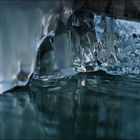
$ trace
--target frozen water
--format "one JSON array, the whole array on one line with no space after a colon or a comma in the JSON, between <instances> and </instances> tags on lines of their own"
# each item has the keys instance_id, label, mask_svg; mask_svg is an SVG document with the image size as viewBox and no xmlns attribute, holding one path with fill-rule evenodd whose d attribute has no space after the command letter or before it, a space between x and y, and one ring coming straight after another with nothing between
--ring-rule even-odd
<instances>
[{"instance_id":1,"label":"frozen water","mask_svg":"<svg viewBox=\"0 0 140 140\"><path fill-rule=\"evenodd\" d=\"M101 69L111 74L124 74L133 73L135 74L140 73L140 23L132 21L112 18L104 15L98 15L93 12L85 12L81 15L76 13L78 11L72 13L72 9L63 5L59 2L53 2L49 1L48 3L44 1L31 2L27 3L21 1L19 2L5 2L0 2L0 93L1 93L17 85L26 85L32 73L34 72L33 78L46 80L50 79L59 78L68 75L72 75L78 72L95 71Z\"/></svg>"},{"instance_id":2,"label":"frozen water","mask_svg":"<svg viewBox=\"0 0 140 140\"><path fill-rule=\"evenodd\" d=\"M54 34L54 31L56 27L57 19L61 14L64 15L62 19L65 23L67 20L67 18L71 11L68 7L70 6L70 2L60 1L35 1L29 0L28 2L26 1L16 0L18 1L0 1L0 93L1 93L17 85L26 85L32 73L33 73L36 59L38 48L44 37L45 36ZM63 51L68 54L67 47L67 41L65 45L65 47L67 52ZM56 37L55 42L58 42L58 39ZM55 47L57 52L58 49ZM67 3L67 7L65 6ZM64 7L64 11L63 10Z\"/></svg>"},{"instance_id":3,"label":"frozen water","mask_svg":"<svg viewBox=\"0 0 140 140\"><path fill-rule=\"evenodd\" d=\"M108 17L106 17L95 15L95 20L94 18L95 24L95 26L96 34L98 38L98 42L102 48L102 50L100 51L97 52L97 58L102 62L102 66L101 64L100 68L112 74L126 74L131 73L136 74L140 73L140 51L139 53L140 47L140 23L138 22L120 19L115 19ZM102 52L103 51L104 55L100 55Z\"/></svg>"},{"instance_id":4,"label":"frozen water","mask_svg":"<svg viewBox=\"0 0 140 140\"><path fill-rule=\"evenodd\" d=\"M58 22L57 20L57 24L55 32L52 37L51 43L52 47L51 53L53 53L53 57L48 55L42 59L39 60L42 64L38 66L47 68L40 73L40 71L36 72L34 77L39 76L47 79L45 80L50 79L50 72L48 75L48 68L50 67L50 63L42 63L45 60L51 59L53 62L53 68L51 71L52 78L54 78L74 74L78 72L95 71L100 69L106 71L106 72L114 75L127 74L132 74L130 73L136 74L140 73L140 23L135 21L128 20L122 19L117 19L103 15L98 15L93 12L85 12L80 16L73 13L68 19L67 25L60 17Z\"/></svg>"},{"instance_id":5,"label":"frozen water","mask_svg":"<svg viewBox=\"0 0 140 140\"><path fill-rule=\"evenodd\" d=\"M23 5L20 5L16 7L13 3L13 6L6 5L2 3L0 3L0 93L16 85L25 85L27 82L32 72L33 72L35 60L37 49L37 43L39 39L40 41L41 31L41 24L40 22L42 15L41 11L38 9L27 9L25 10L19 7Z\"/></svg>"}]
</instances>

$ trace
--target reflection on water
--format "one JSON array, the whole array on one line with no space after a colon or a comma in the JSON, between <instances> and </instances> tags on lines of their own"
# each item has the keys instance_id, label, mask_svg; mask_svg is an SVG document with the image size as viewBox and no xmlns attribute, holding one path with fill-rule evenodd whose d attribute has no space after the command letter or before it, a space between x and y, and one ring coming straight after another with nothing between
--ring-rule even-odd
<instances>
[{"instance_id":1,"label":"reflection on water","mask_svg":"<svg viewBox=\"0 0 140 140\"><path fill-rule=\"evenodd\" d=\"M46 83L40 82L40 84L35 81L31 81L27 87L15 89L0 96L0 139L9 138L14 138L16 139L23 138L58 139L82 139L105 138L140 138L140 132L139 134L140 124L140 116L139 112L140 108L140 75L122 76L114 76L108 75L101 71L95 73L79 74L70 78L66 78Z\"/></svg>"}]
</instances>

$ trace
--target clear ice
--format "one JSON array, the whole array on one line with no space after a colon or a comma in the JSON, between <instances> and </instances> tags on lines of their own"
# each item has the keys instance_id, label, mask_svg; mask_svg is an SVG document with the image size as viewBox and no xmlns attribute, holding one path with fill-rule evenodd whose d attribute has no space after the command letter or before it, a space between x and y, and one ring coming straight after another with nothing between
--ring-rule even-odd
<instances>
[{"instance_id":1,"label":"clear ice","mask_svg":"<svg viewBox=\"0 0 140 140\"><path fill-rule=\"evenodd\" d=\"M103 15L99 15L93 12L86 12L81 16L73 13L69 17L67 23L64 23L62 19L59 19L55 32L51 37L49 41L50 33L44 40L51 42L43 48L48 48L51 46L52 49L48 49L43 57L43 58L37 60L38 63L37 68L33 77L36 79L41 79L45 80L57 78L63 76L76 74L78 72L85 72L92 71L103 70L110 74L116 75L129 74L140 74L140 22L123 19L117 19Z\"/></svg>"},{"instance_id":2,"label":"clear ice","mask_svg":"<svg viewBox=\"0 0 140 140\"><path fill-rule=\"evenodd\" d=\"M38 4L37 3L31 7L26 4L21 2L16 5L16 3L0 3L0 74L0 94L18 85L26 85L32 73L33 73L33 79L45 80L59 78L64 76L71 75L81 72L103 70L110 74L116 75L125 74L136 74L140 73L140 22L122 19L118 19L101 14L100 15L93 12L85 12L82 16L73 11L69 8L65 7L58 11L54 9L54 5L44 5L43 1Z\"/></svg>"}]
</instances>

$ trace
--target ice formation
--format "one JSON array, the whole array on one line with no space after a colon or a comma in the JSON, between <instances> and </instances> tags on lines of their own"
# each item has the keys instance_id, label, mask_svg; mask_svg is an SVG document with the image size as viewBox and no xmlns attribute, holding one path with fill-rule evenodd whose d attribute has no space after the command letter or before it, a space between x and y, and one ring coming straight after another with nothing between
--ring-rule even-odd
<instances>
[{"instance_id":1,"label":"ice formation","mask_svg":"<svg viewBox=\"0 0 140 140\"><path fill-rule=\"evenodd\" d=\"M70 7L61 6L64 8L54 8L58 4L49 2L49 5L43 2L35 3L32 6L21 2L19 3L12 2L12 3L1 2L0 5L0 72L0 93L1 93L17 85L26 85L32 73L34 79L46 80L68 75L72 75L79 72L94 71L101 69L111 74L125 74L132 73L136 74L140 73L140 23L135 21L120 19L116 19L112 17L109 17L104 14L98 14L93 11L86 11L82 12L77 10L73 11Z\"/></svg>"},{"instance_id":2,"label":"ice formation","mask_svg":"<svg viewBox=\"0 0 140 140\"><path fill-rule=\"evenodd\" d=\"M76 11L71 15L65 24L62 19L59 19L55 32L51 37L50 41L47 36L44 40L48 41L51 46L51 50L47 49L45 54L49 54L36 61L40 63L37 67L39 71L35 71L34 78L37 79L41 79L45 80L52 78L57 78L62 76L74 74L78 72L95 71L99 70L103 70L110 74L116 75L125 74L136 74L140 73L140 23L135 21L128 20L122 19L116 19L112 17L109 17L103 14L101 15L97 14L94 12L84 12L84 13ZM49 48L49 45L45 45L44 48ZM49 69L47 68L51 68L51 74Z\"/></svg>"},{"instance_id":3,"label":"ice formation","mask_svg":"<svg viewBox=\"0 0 140 140\"><path fill-rule=\"evenodd\" d=\"M6 1L8 0L5 1L0 1L0 93L2 93L12 88L13 87L20 85L21 86L26 85L30 77L34 70L35 63L38 50L38 48L41 42L43 37L49 34L54 31L56 24L55 24L57 17L61 15L60 14L64 15L63 21L67 20L67 15L70 13L65 12L64 14L63 12L63 8L60 7L64 7L64 8L66 12L70 2L67 2L67 7L65 6L66 2L67 1L39 1L35 1L29 0L28 2L23 0L11 1Z\"/></svg>"},{"instance_id":4,"label":"ice formation","mask_svg":"<svg viewBox=\"0 0 140 140\"><path fill-rule=\"evenodd\" d=\"M3 4L0 3L0 55L0 93L17 85L25 85L27 82L32 72L33 72L35 60L37 49L37 43L40 38L41 33L40 32L41 25L40 22L42 15L42 14L39 9L31 9L33 10L27 9L25 10L20 7L16 7L14 4L10 6L11 5L5 5L5 3Z\"/></svg>"}]
</instances>

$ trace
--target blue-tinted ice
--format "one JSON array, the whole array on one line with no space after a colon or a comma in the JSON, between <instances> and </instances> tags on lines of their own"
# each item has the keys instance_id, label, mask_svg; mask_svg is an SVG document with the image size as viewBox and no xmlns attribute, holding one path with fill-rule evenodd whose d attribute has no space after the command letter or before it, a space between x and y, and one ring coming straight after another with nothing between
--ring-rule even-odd
<instances>
[{"instance_id":1,"label":"blue-tinted ice","mask_svg":"<svg viewBox=\"0 0 140 140\"><path fill-rule=\"evenodd\" d=\"M129 74L131 73L136 74L140 73L140 24L139 22L121 19L117 19L103 15L98 15L93 12L87 12L81 17L76 16L70 7L64 6L61 11L57 6L59 2L54 3L49 1L43 1L39 2L30 2L30 5L23 2L0 2L0 93L1 93L18 85L26 85L32 73L34 79L47 80L75 74L79 72L94 71L101 69L111 74Z\"/></svg>"}]
</instances>

